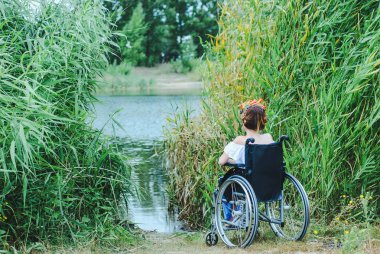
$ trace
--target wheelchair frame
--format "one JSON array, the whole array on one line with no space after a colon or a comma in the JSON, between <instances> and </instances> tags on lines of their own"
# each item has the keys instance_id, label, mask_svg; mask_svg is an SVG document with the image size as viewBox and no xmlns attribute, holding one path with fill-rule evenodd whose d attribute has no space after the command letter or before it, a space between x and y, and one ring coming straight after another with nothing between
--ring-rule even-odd
<instances>
[{"instance_id":1,"label":"wheelchair frame","mask_svg":"<svg viewBox=\"0 0 380 254\"><path fill-rule=\"evenodd\" d=\"M259 221L268 222L272 230L277 236L292 240L301 240L306 233L309 223L309 204L307 195L303 187L295 177L285 171L286 167L284 160L282 166L284 170L284 176L283 185L287 178L296 189L296 190L301 196L302 202L304 207L303 211L305 217L304 217L302 230L297 237L292 238L285 235L282 231L286 224L284 216L285 212L285 208L288 208L284 201L285 193L282 185L281 193L276 200L258 201L252 186L242 175L231 175L219 186L215 189L213 194L212 217L212 222L211 231L206 236L205 240L207 245L210 246L216 245L218 241L218 236L216 232L220 235L222 239L228 246L233 247L237 246L242 247L246 247L251 244L258 228ZM221 222L217 223L217 219L216 216L221 216L216 214L217 198L221 195L219 191L222 187L229 179L241 182L239 184L249 190L253 205L251 213L255 214L254 222L251 226L253 225L252 232L249 232L248 240L240 245L236 245L225 239L224 229L220 229ZM279 202L279 218L269 216L269 205L275 202ZM244 164L226 164L226 166L244 171L247 169ZM265 213L261 212L258 207L259 202L265 202ZM282 147L284 140L289 140L287 136L281 136L280 141ZM254 143L254 139L247 139L246 145ZM226 230L233 230L237 228L232 228ZM226 220L223 222L229 224ZM278 225L280 229L275 226Z\"/></svg>"}]
</instances>

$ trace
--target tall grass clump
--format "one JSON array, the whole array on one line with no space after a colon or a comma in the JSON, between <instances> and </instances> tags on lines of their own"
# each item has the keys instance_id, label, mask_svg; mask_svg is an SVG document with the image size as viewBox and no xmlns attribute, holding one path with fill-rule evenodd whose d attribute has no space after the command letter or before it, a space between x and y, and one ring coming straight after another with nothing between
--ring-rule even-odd
<instances>
[{"instance_id":1,"label":"tall grass clump","mask_svg":"<svg viewBox=\"0 0 380 254\"><path fill-rule=\"evenodd\" d=\"M106 66L109 40L111 35L110 26L102 1L38 1L4 0L0 2L0 173L0 241L2 249L6 249L10 246L34 242L64 243L114 238L121 235L127 237L128 233L117 225L118 218L117 207L121 196L127 186L129 170L123 162L123 158L103 136L101 132L93 130L90 123L95 79L102 69Z\"/></svg>"},{"instance_id":2,"label":"tall grass clump","mask_svg":"<svg viewBox=\"0 0 380 254\"><path fill-rule=\"evenodd\" d=\"M218 34L209 48L208 59L209 83L204 89L208 98L203 105L203 113L200 118L191 120L185 116L177 115L172 119L172 130L167 136L166 146L172 167L173 188L180 204L183 208L182 215L194 225L200 225L209 218L210 198L218 176L224 172L216 163L225 144L241 133L241 124L237 112L237 105L242 101L254 98L264 98L268 105L268 124L265 131L271 133L276 140L282 133L290 136L291 144L287 154L288 170L298 178L304 186L312 203L313 216L328 223L340 208L338 200L344 195L355 198L368 192L373 198L370 205L375 214L379 214L379 174L380 135L379 131L380 103L379 67L380 63L380 8L378 0L358 1L353 0L341 1L324 0L310 1L248 1L238 0L222 2Z\"/></svg>"}]
</instances>

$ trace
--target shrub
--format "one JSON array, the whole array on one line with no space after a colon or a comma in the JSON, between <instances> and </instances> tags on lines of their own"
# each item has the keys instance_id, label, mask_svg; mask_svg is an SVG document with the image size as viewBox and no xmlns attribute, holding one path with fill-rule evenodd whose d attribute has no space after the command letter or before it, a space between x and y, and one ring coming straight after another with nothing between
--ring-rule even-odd
<instances>
[{"instance_id":1,"label":"shrub","mask_svg":"<svg viewBox=\"0 0 380 254\"><path fill-rule=\"evenodd\" d=\"M0 1L0 182L0 237L3 243L12 244L41 241L48 241L52 243L81 240L102 239L112 235L113 228L118 220L118 206L120 198L128 186L129 169L125 165L123 158L101 132L93 130L88 120L93 116L90 112L94 99L92 95L96 87L95 78L106 65L107 44L111 34L105 10L100 1L65 1L65 4L52 1L34 3L32 9L28 1L14 0Z\"/></svg>"},{"instance_id":2,"label":"shrub","mask_svg":"<svg viewBox=\"0 0 380 254\"><path fill-rule=\"evenodd\" d=\"M105 71L105 73L115 75L126 75L130 74L132 69L132 65L131 64L124 61L119 64L115 63L108 65Z\"/></svg>"}]
</instances>

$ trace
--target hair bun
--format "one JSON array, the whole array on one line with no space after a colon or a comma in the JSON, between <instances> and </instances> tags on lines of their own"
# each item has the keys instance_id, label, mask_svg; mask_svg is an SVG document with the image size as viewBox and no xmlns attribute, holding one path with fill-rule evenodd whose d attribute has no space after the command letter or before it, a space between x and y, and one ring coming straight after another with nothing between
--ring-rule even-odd
<instances>
[{"instance_id":1,"label":"hair bun","mask_svg":"<svg viewBox=\"0 0 380 254\"><path fill-rule=\"evenodd\" d=\"M266 112L265 114L266 107L262 98L258 99L260 100L250 100L243 103L239 105L241 117L244 125L247 128L253 130L263 130L267 121Z\"/></svg>"}]
</instances>

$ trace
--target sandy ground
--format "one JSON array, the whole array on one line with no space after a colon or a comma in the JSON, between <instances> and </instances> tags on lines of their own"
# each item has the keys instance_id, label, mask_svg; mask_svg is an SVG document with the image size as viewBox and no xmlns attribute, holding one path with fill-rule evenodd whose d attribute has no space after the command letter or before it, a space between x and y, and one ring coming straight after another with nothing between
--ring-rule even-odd
<instances>
[{"instance_id":1,"label":"sandy ground","mask_svg":"<svg viewBox=\"0 0 380 254\"><path fill-rule=\"evenodd\" d=\"M291 242L279 239L274 236L264 238L260 237L254 240L253 244L247 248L243 249L239 248L228 248L220 239L216 246L208 247L204 241L204 233L197 232L193 233L185 233L169 234L153 232L145 232L142 239L132 246L116 247L118 246L102 246L90 244L86 246L67 248L60 248L41 253L54 254L115 254L126 254L130 253L139 254L212 254L242 254L251 253L274 254L315 254L320 253L333 254L342 253L342 250L331 242L320 240L307 240L299 242ZM31 252L34 254L39 254L42 252ZM362 252L365 253L377 253L375 252Z\"/></svg>"},{"instance_id":2,"label":"sandy ground","mask_svg":"<svg viewBox=\"0 0 380 254\"><path fill-rule=\"evenodd\" d=\"M280 253L290 253L294 254L299 253L340 253L340 249L328 244L314 240L309 240L298 242L291 242L280 240L273 236L273 237L266 239L256 239L252 245L246 249L236 248L227 248L224 243L220 241L216 246L209 247L204 243L203 234L199 233L176 234L172 235L169 234L149 233L146 236L146 241L142 244L128 250L125 250L125 253L147 254L157 254L161 253L170 254L185 254L190 253L198 254L202 253L209 254L213 253L224 254L267 253L275 254Z\"/></svg>"}]
</instances>

